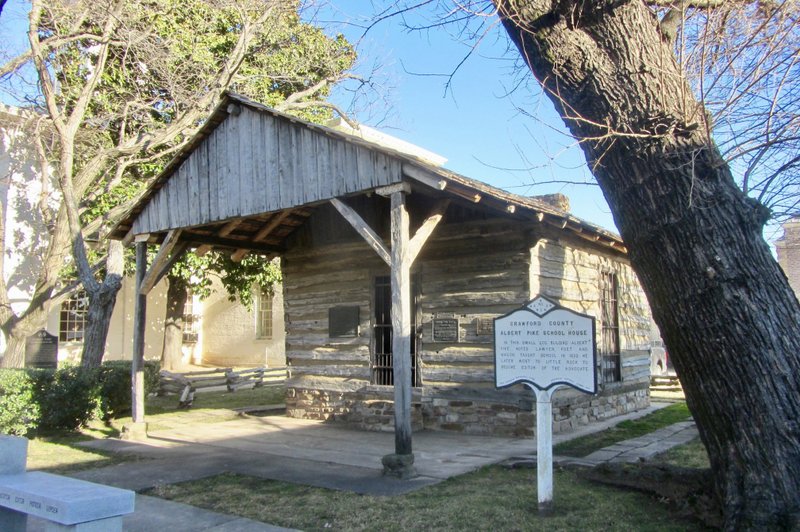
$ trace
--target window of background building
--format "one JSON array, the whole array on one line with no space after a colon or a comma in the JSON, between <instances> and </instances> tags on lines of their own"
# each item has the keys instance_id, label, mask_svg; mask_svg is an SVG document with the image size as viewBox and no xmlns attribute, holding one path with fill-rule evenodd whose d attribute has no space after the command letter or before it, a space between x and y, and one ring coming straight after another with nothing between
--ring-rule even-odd
<instances>
[{"instance_id":1,"label":"window of background building","mask_svg":"<svg viewBox=\"0 0 800 532\"><path fill-rule=\"evenodd\" d=\"M601 360L601 383L621 382L620 345L618 307L618 285L616 273L610 272L600 272L600 295L601 327L600 344L599 348Z\"/></svg>"},{"instance_id":2,"label":"window of background building","mask_svg":"<svg viewBox=\"0 0 800 532\"><path fill-rule=\"evenodd\" d=\"M273 334L273 296L272 291L258 288L256 302L256 334L257 338L272 338Z\"/></svg>"},{"instance_id":3,"label":"window of background building","mask_svg":"<svg viewBox=\"0 0 800 532\"><path fill-rule=\"evenodd\" d=\"M82 290L75 293L68 299L61 304L59 324L59 341L74 342L83 342L86 327L88 310L88 295Z\"/></svg>"},{"instance_id":4,"label":"window of background building","mask_svg":"<svg viewBox=\"0 0 800 532\"><path fill-rule=\"evenodd\" d=\"M199 315L195 314L193 293L191 289L187 289L187 298L184 307L183 323L182 327L183 339L183 344L190 344L198 342L198 329Z\"/></svg>"}]
</instances>

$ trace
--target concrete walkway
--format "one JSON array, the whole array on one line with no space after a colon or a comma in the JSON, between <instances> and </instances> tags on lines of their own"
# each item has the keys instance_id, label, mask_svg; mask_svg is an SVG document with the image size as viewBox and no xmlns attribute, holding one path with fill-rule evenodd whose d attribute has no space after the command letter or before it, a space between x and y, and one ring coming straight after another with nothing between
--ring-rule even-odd
<instances>
[{"instance_id":1,"label":"concrete walkway","mask_svg":"<svg viewBox=\"0 0 800 532\"><path fill-rule=\"evenodd\" d=\"M265 417L246 417L226 422L188 425L152 432L144 443L109 439L84 442L85 447L135 455L142 459L74 473L70 476L99 483L138 491L163 485L203 478L227 472L365 494L386 496L403 494L488 465L513 460L535 460L536 441L532 438L504 438L429 431L415 433L413 439L416 466L420 476L412 480L402 481L382 476L381 457L394 451L393 433L367 432L343 428L334 424L275 416ZM265 524L137 494L136 512L124 520L125 531L149 531L168 527L171 531L255 531L282 530ZM640 438L619 443L580 459L556 457L556 461L590 466L609 461L635 461L648 458L697 436L692 422L674 425ZM627 419L635 419L664 407L669 403L655 403L650 408L578 429L568 434L554 434L554 444L605 429ZM30 530L41 530L32 521Z\"/></svg>"}]
</instances>

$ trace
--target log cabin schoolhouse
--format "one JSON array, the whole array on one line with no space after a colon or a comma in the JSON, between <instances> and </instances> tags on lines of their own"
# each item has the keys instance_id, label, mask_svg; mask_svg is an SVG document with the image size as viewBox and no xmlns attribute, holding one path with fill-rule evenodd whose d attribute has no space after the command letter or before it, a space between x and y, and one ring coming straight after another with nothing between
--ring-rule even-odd
<instances>
[{"instance_id":1,"label":"log cabin schoolhouse","mask_svg":"<svg viewBox=\"0 0 800 532\"><path fill-rule=\"evenodd\" d=\"M599 393L593 396L563 389L552 399L555 432L648 406L650 308L626 257L626 247L617 235L570 215L561 195L542 198L517 196L443 169L423 159L289 116L234 94L227 94L196 136L167 167L112 235L129 243L162 245L151 266L139 252L140 300L178 254L189 248L226 250L236 259L253 252L282 257L287 362L291 368L285 396L288 416L328 420L370 430L394 430L400 455L413 427L481 434L531 435L535 426L535 395L521 384L501 391L494 388L493 319L542 294L564 306L596 317Z\"/></svg>"}]
</instances>

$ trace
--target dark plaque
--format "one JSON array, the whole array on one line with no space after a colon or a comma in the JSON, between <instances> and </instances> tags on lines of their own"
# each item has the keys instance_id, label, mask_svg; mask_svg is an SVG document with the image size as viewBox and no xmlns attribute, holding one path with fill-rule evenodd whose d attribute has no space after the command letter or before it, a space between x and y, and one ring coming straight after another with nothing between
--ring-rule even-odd
<instances>
[{"instance_id":1,"label":"dark plaque","mask_svg":"<svg viewBox=\"0 0 800 532\"><path fill-rule=\"evenodd\" d=\"M340 307L333 307L329 309L329 335L331 338L340 337L357 337L359 333L359 306L342 306Z\"/></svg>"},{"instance_id":2,"label":"dark plaque","mask_svg":"<svg viewBox=\"0 0 800 532\"><path fill-rule=\"evenodd\" d=\"M433 318L433 342L442 342L457 343L459 340L459 322L458 318Z\"/></svg>"},{"instance_id":3,"label":"dark plaque","mask_svg":"<svg viewBox=\"0 0 800 532\"><path fill-rule=\"evenodd\" d=\"M494 322L493 318L476 318L476 334L479 336L489 336L493 335L494 329Z\"/></svg>"},{"instance_id":4,"label":"dark plaque","mask_svg":"<svg viewBox=\"0 0 800 532\"><path fill-rule=\"evenodd\" d=\"M26 339L25 352L26 367L37 368L56 368L58 357L58 337L50 334L45 330L41 330Z\"/></svg>"}]
</instances>

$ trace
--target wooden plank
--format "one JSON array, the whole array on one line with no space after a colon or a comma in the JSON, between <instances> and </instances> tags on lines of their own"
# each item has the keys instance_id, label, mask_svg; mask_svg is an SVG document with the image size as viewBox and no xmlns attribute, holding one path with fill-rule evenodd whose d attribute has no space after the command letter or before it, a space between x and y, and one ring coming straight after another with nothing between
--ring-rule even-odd
<instances>
[{"instance_id":1,"label":"wooden plank","mask_svg":"<svg viewBox=\"0 0 800 532\"><path fill-rule=\"evenodd\" d=\"M239 127L238 135L239 143L239 184L238 207L234 214L238 216L253 214L254 176L253 140L255 123L254 118L255 114L251 109L243 108L242 114L238 117Z\"/></svg>"},{"instance_id":2,"label":"wooden plank","mask_svg":"<svg viewBox=\"0 0 800 532\"><path fill-rule=\"evenodd\" d=\"M220 134L217 137L217 159L219 163L219 168L217 184L217 213L214 219L221 220L228 218L228 202L230 198L230 183L231 172L229 123L231 119L229 117L222 122L216 131Z\"/></svg>"},{"instance_id":3,"label":"wooden plank","mask_svg":"<svg viewBox=\"0 0 800 532\"><path fill-rule=\"evenodd\" d=\"M188 176L189 208L189 220L188 225L197 225L202 220L200 194L200 183L199 170L200 162L203 158L201 146L197 148L189 159L190 163Z\"/></svg>"},{"instance_id":4,"label":"wooden plank","mask_svg":"<svg viewBox=\"0 0 800 532\"><path fill-rule=\"evenodd\" d=\"M279 209L280 195L280 140L278 127L274 118L270 116L262 116L264 128L265 144L264 148L267 162L267 173L266 177L267 181L265 189L265 202L263 212L271 212Z\"/></svg>"},{"instance_id":5,"label":"wooden plank","mask_svg":"<svg viewBox=\"0 0 800 532\"><path fill-rule=\"evenodd\" d=\"M353 209L336 198L329 200L339 212L387 264L391 266L392 262L391 255L389 251L380 237Z\"/></svg>"},{"instance_id":6,"label":"wooden plank","mask_svg":"<svg viewBox=\"0 0 800 532\"><path fill-rule=\"evenodd\" d=\"M333 189L334 171L331 156L330 146L331 142L327 136L322 135L318 135L316 139L316 153L318 178L319 188L318 193L320 199L329 199L335 197L333 193Z\"/></svg>"},{"instance_id":7,"label":"wooden plank","mask_svg":"<svg viewBox=\"0 0 800 532\"><path fill-rule=\"evenodd\" d=\"M165 239L151 266L143 279L138 293L145 296L155 285L158 279L159 273L161 269L168 261L170 255L178 243L182 231L179 229L174 230L170 230Z\"/></svg>"},{"instance_id":8,"label":"wooden plank","mask_svg":"<svg viewBox=\"0 0 800 532\"><path fill-rule=\"evenodd\" d=\"M221 237L226 237L232 233L245 219L239 218L225 224L216 234L216 236ZM212 245L205 244L198 247L195 252L198 256L202 256L212 249Z\"/></svg>"},{"instance_id":9,"label":"wooden plank","mask_svg":"<svg viewBox=\"0 0 800 532\"><path fill-rule=\"evenodd\" d=\"M221 160L220 155L221 149L220 145L221 127L215 130L207 140L209 141L209 148L208 152L209 162L209 220L221 220L219 208L219 191L223 161Z\"/></svg>"},{"instance_id":10,"label":"wooden plank","mask_svg":"<svg viewBox=\"0 0 800 532\"><path fill-rule=\"evenodd\" d=\"M266 195L268 175L267 160L264 126L265 118L261 113L253 113L253 155L254 163L252 205L252 212L257 213L268 212L266 205Z\"/></svg>"},{"instance_id":11,"label":"wooden plank","mask_svg":"<svg viewBox=\"0 0 800 532\"><path fill-rule=\"evenodd\" d=\"M291 209L287 209L278 213L263 227L251 238L251 242L259 242L263 240L282 224L285 219L291 215L292 211ZM239 262L249 253L249 249L243 248L237 250L231 255L231 259L235 262Z\"/></svg>"},{"instance_id":12,"label":"wooden plank","mask_svg":"<svg viewBox=\"0 0 800 532\"><path fill-rule=\"evenodd\" d=\"M240 174L241 176L240 163L241 157L239 152L240 142L239 131L242 126L242 113L237 116L231 116L225 121L226 127L226 132L227 150L224 155L228 163L228 173L225 177L227 185L227 195L223 212L226 219L236 217L241 215L240 208L241 197L240 184Z\"/></svg>"},{"instance_id":13,"label":"wooden plank","mask_svg":"<svg viewBox=\"0 0 800 532\"><path fill-rule=\"evenodd\" d=\"M207 137L199 146L197 152L198 159L197 174L198 200L197 206L199 217L199 222L202 224L208 223L210 219L209 204L209 140Z\"/></svg>"},{"instance_id":14,"label":"wooden plank","mask_svg":"<svg viewBox=\"0 0 800 532\"><path fill-rule=\"evenodd\" d=\"M292 205L292 194L294 171L294 160L293 158L294 148L291 125L284 122L279 122L279 168L278 191L278 208L287 208Z\"/></svg>"},{"instance_id":15,"label":"wooden plank","mask_svg":"<svg viewBox=\"0 0 800 532\"><path fill-rule=\"evenodd\" d=\"M410 298L411 288L409 250L409 220L405 205L405 193L397 192L391 195L391 282L392 304L391 310L393 367L394 377L395 431L395 453L399 455L412 455L411 412L411 378L410 357L411 335L411 302Z\"/></svg>"}]
</instances>

